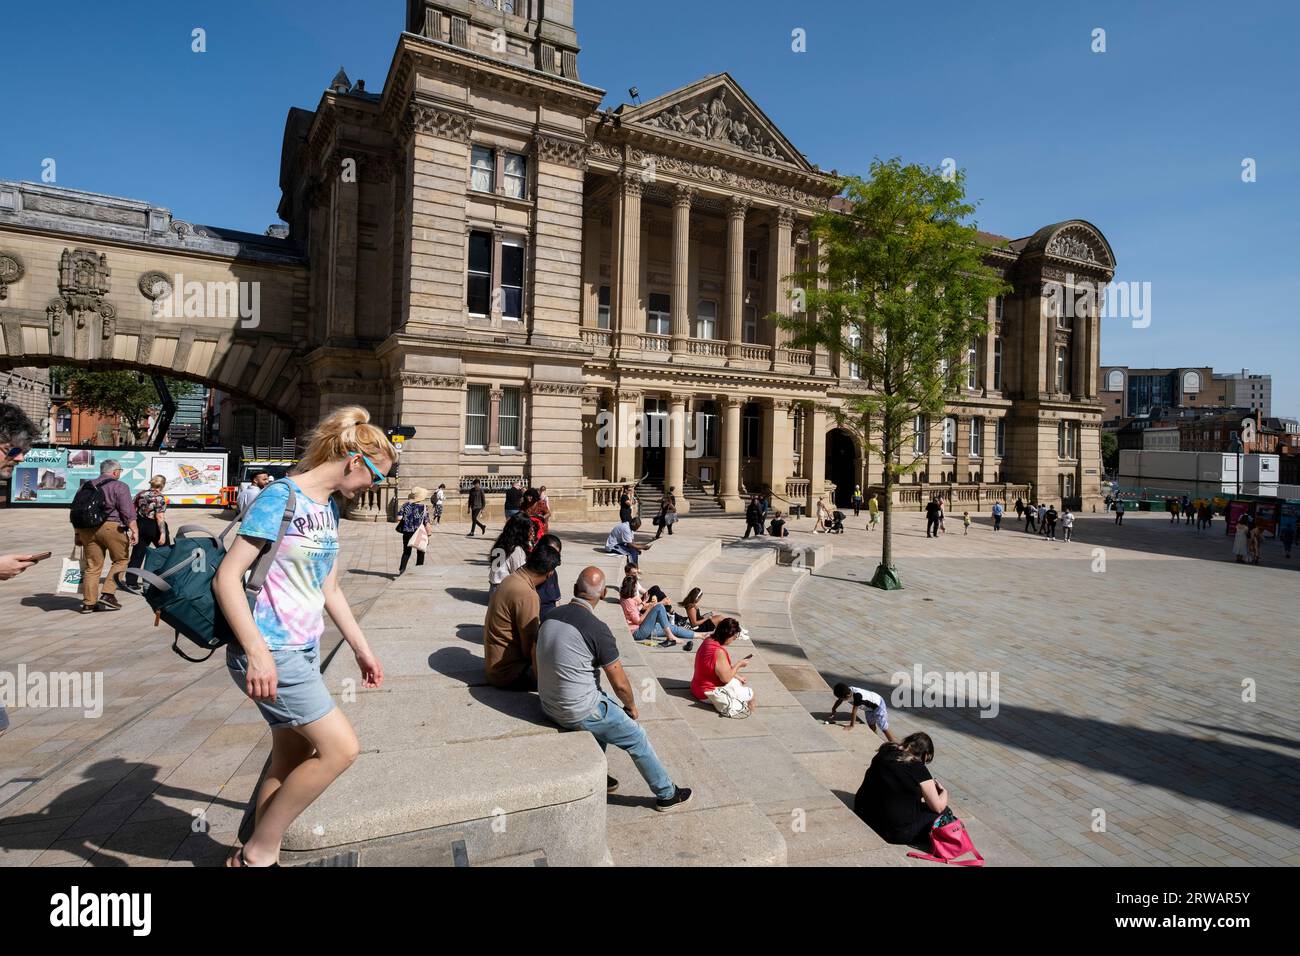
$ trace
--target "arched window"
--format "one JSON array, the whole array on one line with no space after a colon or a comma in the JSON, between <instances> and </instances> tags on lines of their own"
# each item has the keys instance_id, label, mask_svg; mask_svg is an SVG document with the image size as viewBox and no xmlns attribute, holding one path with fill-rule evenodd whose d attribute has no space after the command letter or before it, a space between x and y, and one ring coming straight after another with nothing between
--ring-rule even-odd
<instances>
[{"instance_id":1,"label":"arched window","mask_svg":"<svg viewBox=\"0 0 1300 956\"><path fill-rule=\"evenodd\" d=\"M1122 371L1118 369L1112 369L1108 375L1107 391L1122 392L1124 389L1124 375Z\"/></svg>"},{"instance_id":2,"label":"arched window","mask_svg":"<svg viewBox=\"0 0 1300 956\"><path fill-rule=\"evenodd\" d=\"M1184 373L1182 385L1182 390L1185 396L1196 396L1201 390L1201 377L1197 371L1189 370Z\"/></svg>"}]
</instances>

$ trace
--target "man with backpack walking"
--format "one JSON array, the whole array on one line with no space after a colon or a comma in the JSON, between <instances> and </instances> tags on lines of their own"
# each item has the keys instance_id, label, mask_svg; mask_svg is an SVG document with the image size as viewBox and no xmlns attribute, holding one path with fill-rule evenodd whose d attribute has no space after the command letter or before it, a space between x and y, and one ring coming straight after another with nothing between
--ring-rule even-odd
<instances>
[{"instance_id":1,"label":"man with backpack walking","mask_svg":"<svg viewBox=\"0 0 1300 956\"><path fill-rule=\"evenodd\" d=\"M117 461L110 459L101 464L99 478L83 485L74 498L70 512L70 520L76 530L77 542L85 551L82 613L119 610L121 606L116 596L119 575L127 569L131 547L138 541L136 514L128 486L119 479L123 470ZM110 572L100 595L100 576L106 557L111 560Z\"/></svg>"}]
</instances>

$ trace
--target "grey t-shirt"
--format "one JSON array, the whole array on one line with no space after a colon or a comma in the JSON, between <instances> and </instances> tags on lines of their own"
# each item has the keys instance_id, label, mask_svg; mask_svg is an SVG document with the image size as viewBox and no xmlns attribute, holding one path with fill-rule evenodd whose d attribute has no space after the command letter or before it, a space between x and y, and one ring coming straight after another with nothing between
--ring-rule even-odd
<instances>
[{"instance_id":1,"label":"grey t-shirt","mask_svg":"<svg viewBox=\"0 0 1300 956\"><path fill-rule=\"evenodd\" d=\"M598 619L585 603L575 600L550 612L541 625L536 646L538 690L544 712L557 723L566 728L576 727L596 711L600 698L599 671L619 660L620 656L616 641L608 626Z\"/></svg>"}]
</instances>

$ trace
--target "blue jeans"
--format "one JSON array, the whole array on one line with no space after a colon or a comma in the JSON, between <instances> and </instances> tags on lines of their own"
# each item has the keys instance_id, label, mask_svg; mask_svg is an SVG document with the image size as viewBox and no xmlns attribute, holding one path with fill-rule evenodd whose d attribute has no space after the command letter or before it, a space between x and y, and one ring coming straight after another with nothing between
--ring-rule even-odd
<instances>
[{"instance_id":1,"label":"blue jeans","mask_svg":"<svg viewBox=\"0 0 1300 956\"><path fill-rule=\"evenodd\" d=\"M689 640L695 637L695 632L688 628L679 627L672 622L666 607L659 603L648 614L633 635L636 640L643 640L655 637L664 637L671 632L674 636Z\"/></svg>"},{"instance_id":2,"label":"blue jeans","mask_svg":"<svg viewBox=\"0 0 1300 956\"><path fill-rule=\"evenodd\" d=\"M618 544L608 552L621 554L626 557L628 563L634 566L639 566L639 551L629 545L623 544Z\"/></svg>"},{"instance_id":3,"label":"blue jeans","mask_svg":"<svg viewBox=\"0 0 1300 956\"><path fill-rule=\"evenodd\" d=\"M579 724L577 729L585 730L593 734L603 751L609 743L627 752L651 789L659 799L668 799L674 795L676 788L654 751L643 728L629 716L620 704L607 694L601 693L601 700L594 713Z\"/></svg>"},{"instance_id":4,"label":"blue jeans","mask_svg":"<svg viewBox=\"0 0 1300 956\"><path fill-rule=\"evenodd\" d=\"M0 704L0 732L2 732L9 727L9 719L4 707Z\"/></svg>"}]
</instances>

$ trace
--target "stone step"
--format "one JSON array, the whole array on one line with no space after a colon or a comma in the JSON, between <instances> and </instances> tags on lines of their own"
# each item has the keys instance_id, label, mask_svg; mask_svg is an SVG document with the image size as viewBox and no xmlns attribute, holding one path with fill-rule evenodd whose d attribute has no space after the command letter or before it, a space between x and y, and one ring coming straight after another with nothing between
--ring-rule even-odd
<instances>
[{"instance_id":1,"label":"stone step","mask_svg":"<svg viewBox=\"0 0 1300 956\"><path fill-rule=\"evenodd\" d=\"M769 656L757 643L738 652L742 656L754 652L745 674L759 705L753 716L745 719L725 719L689 692L695 656L667 649L636 648L639 655L669 700L657 703L646 729L682 748L681 734L690 734L709 759L702 810L720 813L719 800L731 811L746 804L781 836L781 863L803 865L850 857L872 863L898 862L906 856L888 847L849 808L857 783L845 791L831 788L802 761L827 756L864 767L829 727L817 723L786 682L825 691L825 683L805 660L792 664L788 653ZM710 611L740 615L742 622L763 628L773 643L789 628L789 598L805 571L775 565L780 543L775 539L759 539L691 552L687 541L643 562L643 581L660 584L672 598L695 586L703 588ZM645 848L611 803L611 850L617 863L627 844L666 863L675 862L674 847ZM727 803L727 791L711 781L717 774L735 794L736 804ZM620 764L621 756L610 756L611 768Z\"/></svg>"}]
</instances>

